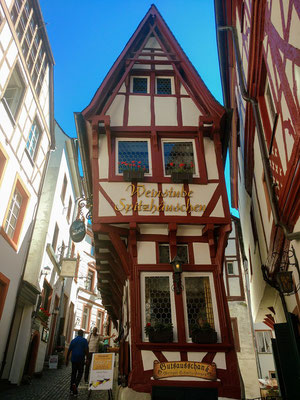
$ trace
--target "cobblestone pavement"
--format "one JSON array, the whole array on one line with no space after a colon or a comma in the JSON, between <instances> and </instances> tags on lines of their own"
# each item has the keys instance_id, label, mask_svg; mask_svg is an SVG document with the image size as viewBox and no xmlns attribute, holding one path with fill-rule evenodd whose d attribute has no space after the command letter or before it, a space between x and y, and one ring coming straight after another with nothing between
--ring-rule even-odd
<instances>
[{"instance_id":1,"label":"cobblestone pavement","mask_svg":"<svg viewBox=\"0 0 300 400\"><path fill-rule=\"evenodd\" d=\"M0 391L0 400L64 400L66 399L71 400L75 399L82 400L88 399L89 392L88 392L87 386L82 379L78 389L79 395L75 397L71 395L69 390L70 386L71 366L65 367L64 365L61 369L53 370L55 369L49 370L47 369L43 371L42 377L38 378L33 378L30 385L23 385L15 387L10 387L4 391ZM89 400L108 400L108 395L107 391L92 391Z\"/></svg>"}]
</instances>

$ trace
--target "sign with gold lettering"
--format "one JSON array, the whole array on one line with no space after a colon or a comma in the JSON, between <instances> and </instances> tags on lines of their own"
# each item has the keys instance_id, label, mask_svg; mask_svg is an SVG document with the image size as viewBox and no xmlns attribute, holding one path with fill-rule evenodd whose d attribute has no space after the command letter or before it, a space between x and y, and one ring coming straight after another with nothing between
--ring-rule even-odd
<instances>
[{"instance_id":1,"label":"sign with gold lettering","mask_svg":"<svg viewBox=\"0 0 300 400\"><path fill-rule=\"evenodd\" d=\"M185 191L183 185L181 190L175 190L171 187L163 191L153 189L151 190L147 190L144 184L131 184L126 188L126 192L129 188L131 198L136 197L137 201L134 203L127 204L124 198L120 198L119 203L115 205L115 210L120 211L125 211L126 214L131 211L140 211L152 213L163 211L176 212L184 212L191 213L192 211L197 212L204 212L206 208L206 205L200 204L191 204L191 198L193 194L193 191ZM168 204L168 199L174 199L178 199L177 203ZM145 199L149 201L146 204L144 201ZM157 201L157 199L162 199L162 201Z\"/></svg>"},{"instance_id":2,"label":"sign with gold lettering","mask_svg":"<svg viewBox=\"0 0 300 400\"><path fill-rule=\"evenodd\" d=\"M92 357L92 361L90 371L89 386L89 390L107 390L112 389L113 379L114 360L115 354L113 353L94 353Z\"/></svg>"},{"instance_id":3,"label":"sign with gold lettering","mask_svg":"<svg viewBox=\"0 0 300 400\"><path fill-rule=\"evenodd\" d=\"M153 368L153 375L154 379L159 379L171 377L180 377L187 376L201 378L209 380L217 380L216 367L215 363L210 364L206 363L190 361L181 361L163 362L159 362L155 360Z\"/></svg>"}]
</instances>

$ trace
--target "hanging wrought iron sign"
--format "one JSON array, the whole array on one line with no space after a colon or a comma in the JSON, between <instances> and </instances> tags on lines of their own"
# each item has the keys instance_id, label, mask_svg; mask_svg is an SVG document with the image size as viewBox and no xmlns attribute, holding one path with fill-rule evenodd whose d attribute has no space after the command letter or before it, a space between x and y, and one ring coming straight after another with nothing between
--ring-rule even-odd
<instances>
[{"instance_id":1,"label":"hanging wrought iron sign","mask_svg":"<svg viewBox=\"0 0 300 400\"><path fill-rule=\"evenodd\" d=\"M84 238L86 234L86 229L85 225L83 221L79 219L77 219L71 224L69 232L70 232L70 236L73 241L77 243L77 242L81 242Z\"/></svg>"}]
</instances>

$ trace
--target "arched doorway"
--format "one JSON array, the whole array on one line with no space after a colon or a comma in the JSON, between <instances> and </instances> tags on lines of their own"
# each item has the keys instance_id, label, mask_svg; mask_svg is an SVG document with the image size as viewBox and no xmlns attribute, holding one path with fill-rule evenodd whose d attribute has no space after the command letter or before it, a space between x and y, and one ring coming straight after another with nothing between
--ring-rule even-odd
<instances>
[{"instance_id":1,"label":"arched doorway","mask_svg":"<svg viewBox=\"0 0 300 400\"><path fill-rule=\"evenodd\" d=\"M26 374L31 376L34 374L38 351L40 340L40 333L37 331L36 330L33 334L28 353L28 359L27 357L28 362L26 372Z\"/></svg>"}]
</instances>

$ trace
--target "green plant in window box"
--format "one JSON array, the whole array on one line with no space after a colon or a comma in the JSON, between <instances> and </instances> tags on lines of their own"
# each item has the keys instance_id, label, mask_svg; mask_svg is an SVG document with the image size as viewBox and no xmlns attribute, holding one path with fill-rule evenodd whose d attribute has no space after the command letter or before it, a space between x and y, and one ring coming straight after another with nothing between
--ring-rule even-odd
<instances>
[{"instance_id":1,"label":"green plant in window box","mask_svg":"<svg viewBox=\"0 0 300 400\"><path fill-rule=\"evenodd\" d=\"M176 164L177 163L170 162L169 164L169 168L171 171L171 178L173 183L191 183L193 179L194 167L193 161L189 164L184 163L180 163Z\"/></svg>"},{"instance_id":2,"label":"green plant in window box","mask_svg":"<svg viewBox=\"0 0 300 400\"><path fill-rule=\"evenodd\" d=\"M133 161L130 163L124 162L118 163L121 167L123 174L124 181L129 182L143 182L144 180L144 176L146 169L146 167L141 165L141 161L137 162Z\"/></svg>"},{"instance_id":3,"label":"green plant in window box","mask_svg":"<svg viewBox=\"0 0 300 400\"><path fill-rule=\"evenodd\" d=\"M201 322L196 324L191 327L191 335L193 343L198 343L198 344L202 343L207 344L212 343L216 343L217 341L217 333L211 325L207 322Z\"/></svg>"},{"instance_id":4,"label":"green plant in window box","mask_svg":"<svg viewBox=\"0 0 300 400\"><path fill-rule=\"evenodd\" d=\"M173 340L173 327L172 323L165 323L158 321L154 323L147 323L144 329L144 330L146 334L149 338L149 342L156 343L161 343L172 342Z\"/></svg>"}]
</instances>

